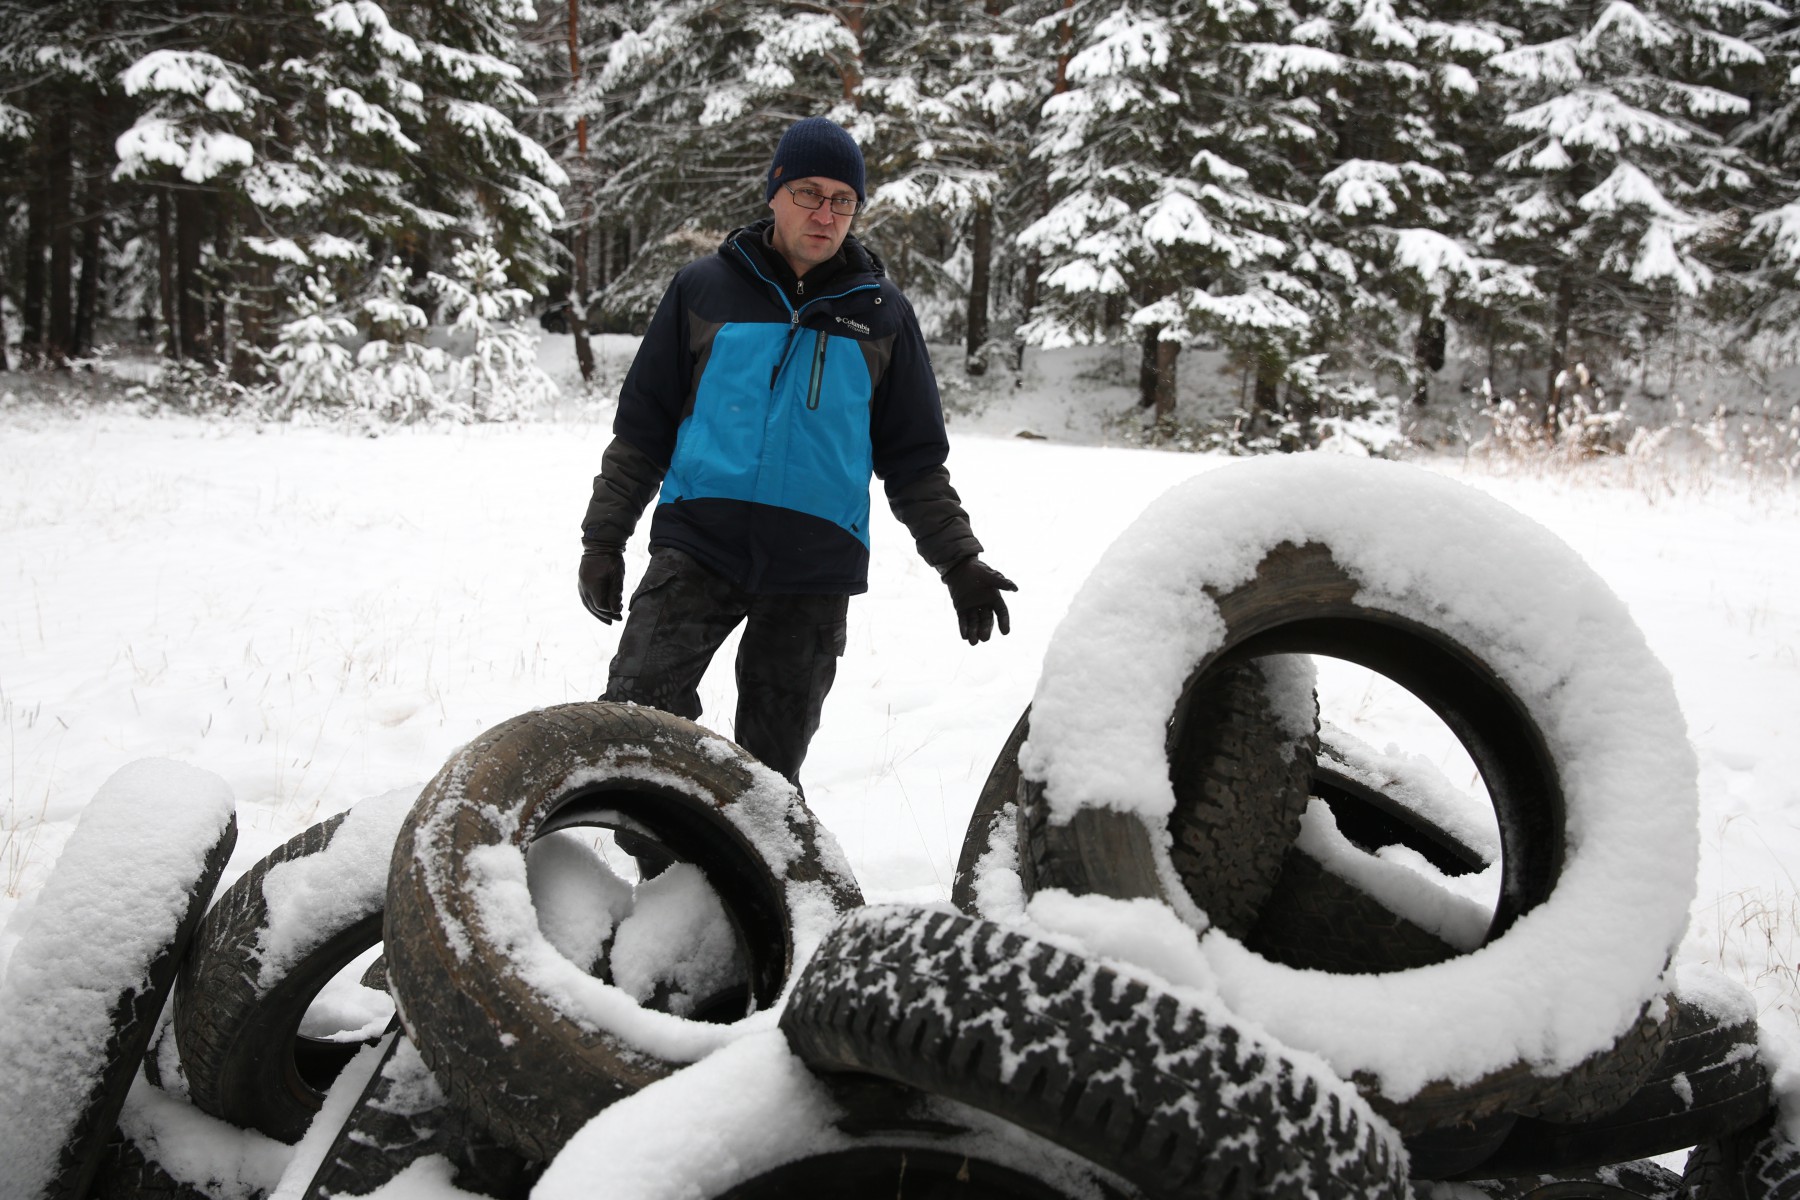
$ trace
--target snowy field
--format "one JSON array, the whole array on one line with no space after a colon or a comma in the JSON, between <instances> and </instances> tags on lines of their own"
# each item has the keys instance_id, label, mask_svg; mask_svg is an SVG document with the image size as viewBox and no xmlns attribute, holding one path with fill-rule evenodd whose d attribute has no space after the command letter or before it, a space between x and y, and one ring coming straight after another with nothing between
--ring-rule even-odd
<instances>
[{"instance_id":1,"label":"snowy field","mask_svg":"<svg viewBox=\"0 0 1800 1200\"><path fill-rule=\"evenodd\" d=\"M223 777L236 799L241 832L227 880L300 830L365 798L419 787L459 745L510 715L600 693L619 627L597 624L576 599L577 526L611 419L603 400L524 426L406 430L366 439L327 430L102 413L75 421L36 409L0 408L0 776L4 781L0 965L84 807L118 768L143 757L175 758ZM1018 583L1011 636L974 648L961 643L946 592L878 502L870 592L851 604L850 644L803 777L811 807L842 844L869 900L945 900L968 816L996 753L1035 689L1048 640L1101 553L1155 496L1227 459L1105 446L1100 424L1070 402L1093 396L1060 377L953 420L951 470L992 563ZM1700 869L1680 962L1713 965L1751 989L1765 1029L1800 1045L1800 737L1800 496L1701 480L1639 487L1594 470L1504 474L1445 458L1424 465L1503 501L1564 539L1623 599L1673 679L1700 765ZM1432 715L1384 680L1329 661L1319 675L1324 718L1374 745L1428 755L1456 783L1471 784L1468 762ZM704 722L728 734L733 702L729 642L703 688ZM640 540L627 556L635 576L646 556Z\"/></svg>"}]
</instances>

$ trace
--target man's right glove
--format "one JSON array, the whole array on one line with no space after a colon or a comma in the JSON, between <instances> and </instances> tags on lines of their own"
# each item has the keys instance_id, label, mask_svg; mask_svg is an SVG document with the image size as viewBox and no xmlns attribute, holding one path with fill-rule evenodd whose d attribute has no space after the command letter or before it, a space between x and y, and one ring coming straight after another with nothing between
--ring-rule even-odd
<instances>
[{"instance_id":1,"label":"man's right glove","mask_svg":"<svg viewBox=\"0 0 1800 1200\"><path fill-rule=\"evenodd\" d=\"M583 604L590 613L604 623L610 624L622 616L624 569L622 550L590 544L585 542L579 569L579 590Z\"/></svg>"},{"instance_id":2,"label":"man's right glove","mask_svg":"<svg viewBox=\"0 0 1800 1200\"><path fill-rule=\"evenodd\" d=\"M949 589L958 618L961 636L971 645L988 641L997 622L1001 635L1009 634L1010 625L1007 607L1000 595L1002 591L1018 591L1017 586L1002 574L985 564L976 556L970 556L943 573L943 580Z\"/></svg>"}]
</instances>

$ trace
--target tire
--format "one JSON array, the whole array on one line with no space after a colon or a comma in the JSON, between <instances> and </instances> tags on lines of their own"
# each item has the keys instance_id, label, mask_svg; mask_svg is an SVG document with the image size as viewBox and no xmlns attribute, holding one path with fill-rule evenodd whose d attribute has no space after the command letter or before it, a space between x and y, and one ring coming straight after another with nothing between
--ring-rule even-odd
<instances>
[{"instance_id":1,"label":"tire","mask_svg":"<svg viewBox=\"0 0 1800 1200\"><path fill-rule=\"evenodd\" d=\"M716 1193L716 1200L809 1200L822 1196L904 1196L911 1200L1130 1200L1140 1193L1098 1166L1079 1163L1068 1152L1014 1128L1001 1128L987 1115L883 1080L857 1076L826 1080L844 1113L834 1126L832 1140Z\"/></svg>"},{"instance_id":2,"label":"tire","mask_svg":"<svg viewBox=\"0 0 1800 1200\"><path fill-rule=\"evenodd\" d=\"M1684 930L1697 862L1695 762L1671 683L1622 604L1584 563L1543 529L1471 489L1400 464L1300 456L1239 461L1166 492L1103 556L1051 640L1033 702L1031 735L1021 748L1023 826L1064 833L1035 840L1021 858L1048 859L1047 877L1076 893L1162 899L1200 931L1201 952L1218 971L1223 1002L1260 1022L1284 1044L1320 1053L1406 1135L1527 1107L1550 1079L1628 1033L1665 988L1664 973ZM1217 672L1249 658L1298 653L1343 657L1387 676L1432 708L1470 753L1495 807L1501 846L1500 895L1480 953L1398 972L1341 976L1331 989L1317 988L1208 924L1178 886L1157 816L1174 804L1155 760L1172 706ZM1387 1027L1397 1009L1410 1014L1407 1044L1354 1032ZM1469 1022L1489 1031L1482 1039L1459 1036ZM1446 986L1460 986L1458 1003L1445 1005Z\"/></svg>"},{"instance_id":3,"label":"tire","mask_svg":"<svg viewBox=\"0 0 1800 1200\"><path fill-rule=\"evenodd\" d=\"M1030 710L1028 705L1007 737L979 794L965 834L954 875L950 900L958 910L972 916L981 916L977 892L982 865L1007 822L1016 822L1020 777L1017 753L1028 735ZM1016 868L1016 852L1008 857Z\"/></svg>"},{"instance_id":4,"label":"tire","mask_svg":"<svg viewBox=\"0 0 1800 1200\"><path fill-rule=\"evenodd\" d=\"M454 1188L503 1200L524 1200L542 1167L494 1145L450 1104L405 1037L394 1033L363 1092L327 1150L303 1196L308 1200L367 1195L395 1180L411 1163L436 1154L452 1164Z\"/></svg>"},{"instance_id":5,"label":"tire","mask_svg":"<svg viewBox=\"0 0 1800 1200\"><path fill-rule=\"evenodd\" d=\"M1777 1128L1777 1115L1773 1108L1744 1129L1700 1142L1690 1153L1683 1174L1687 1200L1800 1200L1800 1146L1789 1140Z\"/></svg>"},{"instance_id":6,"label":"tire","mask_svg":"<svg viewBox=\"0 0 1800 1200\"><path fill-rule=\"evenodd\" d=\"M8 962L0 1002L7 1016L0 1034L0 1159L4 1166L4 1195L47 1200L82 1200L92 1186L131 1084L138 1074L176 976L236 843L237 825L231 792L217 776L179 763L141 759L110 776L84 811L44 887Z\"/></svg>"},{"instance_id":7,"label":"tire","mask_svg":"<svg viewBox=\"0 0 1800 1200\"><path fill-rule=\"evenodd\" d=\"M1393 798L1350 775L1323 758L1313 772L1310 793L1328 803L1340 830L1351 842L1372 853L1385 846L1398 845L1412 849L1445 875L1456 876L1480 872L1490 865L1488 856Z\"/></svg>"},{"instance_id":8,"label":"tire","mask_svg":"<svg viewBox=\"0 0 1800 1200\"><path fill-rule=\"evenodd\" d=\"M396 843L389 879L385 935L388 976L407 1033L449 1098L502 1144L535 1161L549 1161L570 1136L604 1107L738 1037L734 1028L650 1013L552 951L532 918L509 924L482 900L484 890L524 888L524 845L541 833L581 825L611 825L656 839L674 856L701 867L731 920L748 963L749 1008L765 1014L779 1003L794 963L804 959L837 914L862 902L847 862L791 785L722 738L680 718L639 706L592 702L548 708L503 722L458 752L422 792Z\"/></svg>"},{"instance_id":9,"label":"tire","mask_svg":"<svg viewBox=\"0 0 1800 1200\"><path fill-rule=\"evenodd\" d=\"M204 1112L287 1143L298 1142L316 1115L333 1080L366 1041L301 1036L302 1020L322 989L354 959L380 941L387 861L405 811L396 795L365 802L301 832L261 860L223 892L203 924L195 953L185 965L176 987L173 1028L191 1101ZM311 879L333 890L330 906L284 905L270 900L271 878L278 896L288 880ZM270 940L282 936L279 950Z\"/></svg>"},{"instance_id":10,"label":"tire","mask_svg":"<svg viewBox=\"0 0 1800 1200\"><path fill-rule=\"evenodd\" d=\"M1169 721L1165 747L1173 806L1165 827L1168 861L1184 893L1214 927L1238 937L1247 933L1272 891L1305 809L1317 753L1318 712L1310 661L1289 656L1228 665L1189 681ZM1084 810L1065 826L1050 822L1047 806L1032 801L1033 785L1027 780L1019 813L1020 876L1027 895L1048 887L1116 895L1149 895L1151 881L1160 878L1148 833L1140 822L1100 816L1104 810ZM1295 679L1303 679L1304 713L1293 729ZM1102 881L1125 888L1111 891Z\"/></svg>"},{"instance_id":11,"label":"tire","mask_svg":"<svg viewBox=\"0 0 1800 1200\"><path fill-rule=\"evenodd\" d=\"M1474 1181L1464 1186L1477 1195L1496 1200L1688 1200L1683 1179L1659 1164L1651 1161L1623 1161L1594 1168L1506 1179Z\"/></svg>"},{"instance_id":12,"label":"tire","mask_svg":"<svg viewBox=\"0 0 1800 1200\"><path fill-rule=\"evenodd\" d=\"M1287 853L1276 886L1245 941L1247 947L1272 962L1302 969L1347 974L1394 972L1427 966L1453 959L1459 951L1436 934L1385 907L1380 901L1332 872L1297 847Z\"/></svg>"},{"instance_id":13,"label":"tire","mask_svg":"<svg viewBox=\"0 0 1800 1200\"><path fill-rule=\"evenodd\" d=\"M1632 1095L1589 1121L1563 1122L1531 1118L1519 1120L1507 1140L1479 1170L1494 1176L1556 1173L1660 1155L1729 1136L1757 1122L1769 1105L1770 1079L1757 1053L1756 1021L1723 1021L1702 1006L1676 998L1666 1048Z\"/></svg>"},{"instance_id":14,"label":"tire","mask_svg":"<svg viewBox=\"0 0 1800 1200\"><path fill-rule=\"evenodd\" d=\"M1310 1070L1233 1023L1080 956L987 922L935 910L871 906L845 916L801 973L780 1024L797 1056L817 1070L873 1074L987 1111L1112 1168L1150 1197L1308 1196L1326 1180L1345 1193L1374 1198L1407 1195L1404 1156L1391 1132L1342 1081Z\"/></svg>"},{"instance_id":15,"label":"tire","mask_svg":"<svg viewBox=\"0 0 1800 1200\"><path fill-rule=\"evenodd\" d=\"M115 1129L102 1154L88 1200L220 1200L202 1188L176 1179L155 1159L147 1155L139 1145L120 1130Z\"/></svg>"}]
</instances>

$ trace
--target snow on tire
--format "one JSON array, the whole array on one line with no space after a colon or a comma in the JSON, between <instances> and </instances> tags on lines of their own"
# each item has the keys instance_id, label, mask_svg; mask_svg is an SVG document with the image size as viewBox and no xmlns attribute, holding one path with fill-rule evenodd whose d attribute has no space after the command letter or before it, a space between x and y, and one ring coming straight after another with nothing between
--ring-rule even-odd
<instances>
[{"instance_id":1,"label":"snow on tire","mask_svg":"<svg viewBox=\"0 0 1800 1200\"><path fill-rule=\"evenodd\" d=\"M115 771L89 802L31 910L0 987L0 1141L0 1196L78 1200L87 1195L174 980L236 841L235 803L228 787L215 774L168 760L145 759Z\"/></svg>"},{"instance_id":2,"label":"snow on tire","mask_svg":"<svg viewBox=\"0 0 1800 1200\"><path fill-rule=\"evenodd\" d=\"M1204 1008L1084 956L983 920L931 909L879 905L846 915L802 971L780 1024L799 1058L819 1070L874 1074L986 1110L1113 1169L1151 1197L1304 1197L1328 1191L1373 1198L1406 1196L1405 1155L1392 1131L1353 1090L1310 1057L1294 1057L1221 1009Z\"/></svg>"},{"instance_id":3,"label":"snow on tire","mask_svg":"<svg viewBox=\"0 0 1800 1200\"><path fill-rule=\"evenodd\" d=\"M1503 1110L1631 1029L1663 990L1665 969L1685 929L1698 861L1696 765L1671 682L1619 600L1581 559L1540 526L1473 489L1402 464L1306 455L1239 462L1204 474L1161 496L1104 554L1050 641L1033 704L1032 733L1020 751L1027 817L1065 829L1078 821L1111 826L1152 868L1114 880L1059 862L1071 891L1162 898L1195 927L1226 1004L1255 1018L1285 1044L1317 1050L1405 1131ZM1354 661L1393 679L1435 710L1468 750L1496 807L1502 850L1501 887L1487 943L1469 954L1404 972L1316 978L1261 958L1209 922L1179 886L1163 827L1173 806L1162 733L1182 692L1224 660L1278 653L1319 653Z\"/></svg>"},{"instance_id":4,"label":"snow on tire","mask_svg":"<svg viewBox=\"0 0 1800 1200\"><path fill-rule=\"evenodd\" d=\"M531 1192L534 1200L768 1200L773 1197L853 1196L966 1197L988 1200L1143 1200L1140 1192L1109 1169L1005 1120L964 1104L871 1076L818 1074L806 1068L776 1029L746 1037L606 1109L571 1139Z\"/></svg>"},{"instance_id":5,"label":"snow on tire","mask_svg":"<svg viewBox=\"0 0 1800 1200\"><path fill-rule=\"evenodd\" d=\"M422 793L394 848L384 937L389 981L408 1035L450 1098L502 1143L535 1160L548 1161L579 1127L610 1104L756 1028L770 1027L794 965L804 960L838 914L862 902L846 859L791 785L728 741L690 722L648 708L593 702L545 708L501 723L456 753ZM612 826L650 837L706 875L735 931L747 962L749 1015L729 1024L705 1023L647 1009L557 952L539 929L527 889L525 847L543 833L585 825Z\"/></svg>"},{"instance_id":6,"label":"snow on tire","mask_svg":"<svg viewBox=\"0 0 1800 1200\"><path fill-rule=\"evenodd\" d=\"M341 970L380 941L387 869L397 833L415 793L401 791L372 798L305 830L271 852L222 892L203 922L194 952L183 967L176 989L173 1027L190 1098L201 1111L288 1143L299 1140L317 1113L333 1079L365 1041L379 1034L389 1015L379 997L368 1015L370 1029L332 1038L301 1032L308 1009Z\"/></svg>"}]
</instances>

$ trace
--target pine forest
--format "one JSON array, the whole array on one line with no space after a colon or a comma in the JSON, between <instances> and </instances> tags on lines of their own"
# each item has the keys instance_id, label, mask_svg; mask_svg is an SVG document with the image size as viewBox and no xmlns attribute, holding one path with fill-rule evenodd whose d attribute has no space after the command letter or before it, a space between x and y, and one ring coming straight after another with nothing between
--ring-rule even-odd
<instances>
[{"instance_id":1,"label":"pine forest","mask_svg":"<svg viewBox=\"0 0 1800 1200\"><path fill-rule=\"evenodd\" d=\"M1235 379L1241 403L1218 439L1246 449L1301 446L1334 417L1472 403L1505 412L1520 430L1614 437L1607 411L1705 369L1768 385L1800 350L1800 7L1775 0L818 0L806 3L618 0L49 0L0 4L0 370L65 373L123 343L159 357L188 406L250 406L275 417L351 410L379 420L507 420L527 412L548 381L530 363L538 327L569 334L588 374L594 336L639 332L672 272L762 213L762 177L780 132L800 116L827 115L854 133L867 159L871 199L855 228L909 294L932 341L956 348L966 380L1004 380L1030 349L1112 345L1134 362L1139 403L1169 433L1183 366L1200 360Z\"/></svg>"}]
</instances>

